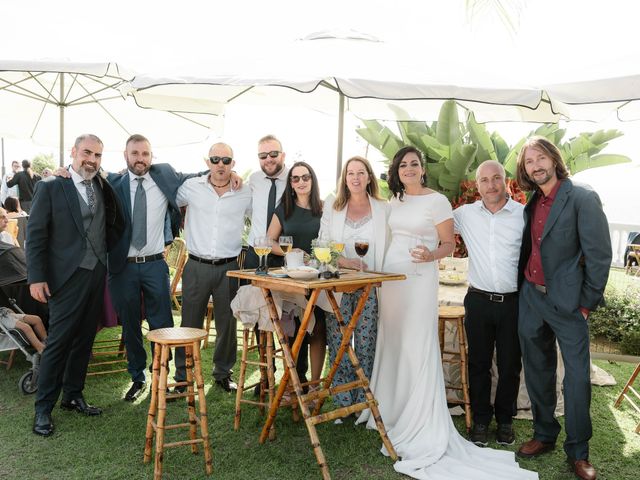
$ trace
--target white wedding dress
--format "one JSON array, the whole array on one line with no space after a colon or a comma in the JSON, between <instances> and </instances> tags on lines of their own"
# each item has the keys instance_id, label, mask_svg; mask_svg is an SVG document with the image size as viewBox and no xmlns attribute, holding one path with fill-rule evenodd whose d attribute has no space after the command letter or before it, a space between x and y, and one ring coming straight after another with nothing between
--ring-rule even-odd
<instances>
[{"instance_id":1,"label":"white wedding dress","mask_svg":"<svg viewBox=\"0 0 640 480\"><path fill-rule=\"evenodd\" d=\"M452 217L452 211L447 198L438 193L414 196L405 195L402 202L392 198L389 225L393 236L384 262L384 271L408 274L406 281L384 282L380 294L380 316L375 359L371 381L371 387L378 402L381 415L390 439L400 458L394 465L396 471L417 479L441 480L458 479L537 479L537 473L520 469L512 452L480 448L463 438L457 431L451 419L447 405L437 330L438 308L438 279L437 262L418 263L419 276L414 275L414 265L408 252L416 235L429 249L435 249L438 243L436 225ZM376 428L374 420L367 409L357 421L367 421L367 428Z\"/></svg>"}]
</instances>

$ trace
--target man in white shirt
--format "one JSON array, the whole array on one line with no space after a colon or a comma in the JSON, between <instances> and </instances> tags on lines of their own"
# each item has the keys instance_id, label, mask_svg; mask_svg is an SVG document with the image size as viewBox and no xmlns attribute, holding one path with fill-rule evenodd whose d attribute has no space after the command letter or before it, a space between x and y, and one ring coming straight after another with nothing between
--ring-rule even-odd
<instances>
[{"instance_id":1,"label":"man in white shirt","mask_svg":"<svg viewBox=\"0 0 640 480\"><path fill-rule=\"evenodd\" d=\"M7 182L8 180L12 179L14 175L20 171L20 162L14 160L11 165L12 169L12 173L8 173L3 177L2 182L0 188L0 202L4 203L4 202L9 196L19 198L19 194L18 185L14 185L13 187L8 187Z\"/></svg>"},{"instance_id":2,"label":"man in white shirt","mask_svg":"<svg viewBox=\"0 0 640 480\"><path fill-rule=\"evenodd\" d=\"M461 206L454 211L455 229L464 239L469 254L469 289L464 302L466 312L465 325L468 342L468 361L470 396L474 422L470 440L480 446L486 446L488 442L488 427L494 414L498 424L496 439L498 444L511 445L515 439L512 428L512 418L515 414L521 367L521 357L518 335L518 297L517 286L518 262L524 224L523 205L509 198L506 191L505 170L499 162L490 160L482 163L477 169L476 176L477 187L482 199L471 204ZM491 404L491 370L494 348L497 352L498 382L493 408Z\"/></svg>"},{"instance_id":3,"label":"man in white shirt","mask_svg":"<svg viewBox=\"0 0 640 480\"><path fill-rule=\"evenodd\" d=\"M285 165L285 153L279 140L273 135L267 135L258 141L258 156L261 170L253 173L250 177L249 182L252 194L251 228L248 239L249 247L245 261L244 268L254 268L258 266L258 257L253 249L256 238L266 235L267 230L275 209L279 203L286 184L288 169ZM282 258L274 255L268 258L269 266L282 266Z\"/></svg>"},{"instance_id":4,"label":"man in white shirt","mask_svg":"<svg viewBox=\"0 0 640 480\"><path fill-rule=\"evenodd\" d=\"M242 247L242 235L245 219L251 208L251 190L247 185L235 190L231 186L232 169L235 164L231 147L223 143L216 143L210 148L207 162L209 169L209 175L192 178L184 182L178 191L177 198L178 206L188 205L185 222L185 235L189 257L183 272L182 283L182 327L202 328L209 298L213 297L216 340L213 358L214 367L213 374L216 384L228 392L237 390L237 385L231 378L232 368L236 360L237 345L236 322L229 304L237 292L238 282L226 276L227 271L238 269L237 259ZM175 380L183 383L186 379L184 348L177 348L175 361L176 367ZM177 386L174 391L181 393L185 391L185 386Z\"/></svg>"}]
</instances>

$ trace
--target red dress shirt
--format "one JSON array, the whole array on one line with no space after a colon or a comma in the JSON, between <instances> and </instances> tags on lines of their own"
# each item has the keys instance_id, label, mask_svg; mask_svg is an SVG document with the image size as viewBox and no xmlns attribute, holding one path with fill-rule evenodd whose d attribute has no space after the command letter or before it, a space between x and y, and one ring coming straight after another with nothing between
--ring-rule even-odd
<instances>
[{"instance_id":1,"label":"red dress shirt","mask_svg":"<svg viewBox=\"0 0 640 480\"><path fill-rule=\"evenodd\" d=\"M541 241L545 225L557 193L562 181L560 179L546 197L540 190L534 204L531 219L531 234L532 248L525 272L526 279L531 282L540 285L545 285L545 280L540 251Z\"/></svg>"}]
</instances>

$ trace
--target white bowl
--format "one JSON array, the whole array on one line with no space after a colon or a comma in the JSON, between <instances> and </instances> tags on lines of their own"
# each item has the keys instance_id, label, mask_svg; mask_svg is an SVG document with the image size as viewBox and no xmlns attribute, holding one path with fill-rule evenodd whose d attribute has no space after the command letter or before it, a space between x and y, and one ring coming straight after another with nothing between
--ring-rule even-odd
<instances>
[{"instance_id":1,"label":"white bowl","mask_svg":"<svg viewBox=\"0 0 640 480\"><path fill-rule=\"evenodd\" d=\"M310 280L318 278L319 271L316 269L311 267L301 266L302 267L290 268L287 271L287 275L291 278L301 280Z\"/></svg>"}]
</instances>

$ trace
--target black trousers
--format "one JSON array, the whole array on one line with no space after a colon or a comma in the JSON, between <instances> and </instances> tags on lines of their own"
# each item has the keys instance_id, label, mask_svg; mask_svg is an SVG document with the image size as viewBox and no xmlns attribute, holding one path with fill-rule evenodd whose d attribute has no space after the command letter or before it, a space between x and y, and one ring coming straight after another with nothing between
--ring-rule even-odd
<instances>
[{"instance_id":1,"label":"black trousers","mask_svg":"<svg viewBox=\"0 0 640 480\"><path fill-rule=\"evenodd\" d=\"M96 333L98 319L102 316L106 268L99 262L93 270L77 269L68 280L49 300L50 317L47 344L42 356L35 402L35 410L39 413L51 413L62 389L64 400L71 400L82 396L91 350Z\"/></svg>"},{"instance_id":2,"label":"black trousers","mask_svg":"<svg viewBox=\"0 0 640 480\"><path fill-rule=\"evenodd\" d=\"M500 303L491 301L486 295L476 292L468 292L464 299L465 311L465 327L468 343L468 362L470 398L474 423L487 425L491 422L494 412L498 424L511 424L517 408L517 397L519 389L521 365L521 357L518 333L518 295L509 295ZM494 404L491 404L491 370L494 351L496 351L498 374L498 381Z\"/></svg>"}]
</instances>

